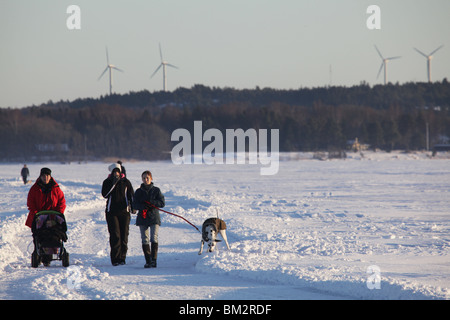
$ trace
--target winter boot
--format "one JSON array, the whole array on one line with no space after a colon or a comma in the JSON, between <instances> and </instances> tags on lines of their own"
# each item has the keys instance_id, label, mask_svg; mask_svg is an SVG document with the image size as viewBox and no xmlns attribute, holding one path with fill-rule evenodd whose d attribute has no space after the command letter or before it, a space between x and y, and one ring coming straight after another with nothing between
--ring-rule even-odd
<instances>
[{"instance_id":1,"label":"winter boot","mask_svg":"<svg viewBox=\"0 0 450 320\"><path fill-rule=\"evenodd\" d=\"M151 260L150 267L155 268L157 267L157 259L158 247L158 243L152 242L151 245Z\"/></svg>"},{"instance_id":2,"label":"winter boot","mask_svg":"<svg viewBox=\"0 0 450 320\"><path fill-rule=\"evenodd\" d=\"M144 268L150 268L151 266L151 252L150 245L148 244L143 244L142 247L143 250L146 263L144 266Z\"/></svg>"}]
</instances>

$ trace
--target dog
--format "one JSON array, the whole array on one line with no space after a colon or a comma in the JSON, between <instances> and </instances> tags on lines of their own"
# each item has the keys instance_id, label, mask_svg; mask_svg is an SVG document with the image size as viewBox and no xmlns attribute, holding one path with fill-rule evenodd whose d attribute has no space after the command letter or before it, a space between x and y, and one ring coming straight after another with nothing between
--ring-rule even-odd
<instances>
[{"instance_id":1,"label":"dog","mask_svg":"<svg viewBox=\"0 0 450 320\"><path fill-rule=\"evenodd\" d=\"M216 239L218 232L221 236L225 242L229 251L231 249L227 240L226 231L226 223L222 219L216 218L210 218L205 220L202 226L202 235L201 246L198 254L201 255L203 251L203 247L205 242L209 243L208 244L208 252L213 252L215 248L217 242L222 241Z\"/></svg>"}]
</instances>

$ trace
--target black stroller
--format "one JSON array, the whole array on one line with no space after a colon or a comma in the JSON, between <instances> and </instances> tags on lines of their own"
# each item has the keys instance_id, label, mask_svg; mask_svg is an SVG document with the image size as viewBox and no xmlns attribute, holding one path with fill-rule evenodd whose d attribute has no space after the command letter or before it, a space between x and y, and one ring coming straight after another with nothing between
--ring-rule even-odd
<instances>
[{"instance_id":1,"label":"black stroller","mask_svg":"<svg viewBox=\"0 0 450 320\"><path fill-rule=\"evenodd\" d=\"M49 266L52 260L61 260L64 267L69 267L69 254L64 247L63 242L67 242L67 237L66 233L67 229L67 225L63 214L55 211L41 211L36 214L33 221L32 228L34 247L35 247L31 257L31 266L36 269L42 261L45 266Z\"/></svg>"}]
</instances>

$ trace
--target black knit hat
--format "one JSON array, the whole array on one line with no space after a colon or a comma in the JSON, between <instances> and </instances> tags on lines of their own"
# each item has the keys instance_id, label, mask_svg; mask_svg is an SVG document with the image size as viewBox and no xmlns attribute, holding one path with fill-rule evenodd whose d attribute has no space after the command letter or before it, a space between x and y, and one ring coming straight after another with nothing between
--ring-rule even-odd
<instances>
[{"instance_id":1,"label":"black knit hat","mask_svg":"<svg viewBox=\"0 0 450 320\"><path fill-rule=\"evenodd\" d=\"M47 175L51 175L51 170L48 168L42 168L40 172L40 175L47 174Z\"/></svg>"}]
</instances>

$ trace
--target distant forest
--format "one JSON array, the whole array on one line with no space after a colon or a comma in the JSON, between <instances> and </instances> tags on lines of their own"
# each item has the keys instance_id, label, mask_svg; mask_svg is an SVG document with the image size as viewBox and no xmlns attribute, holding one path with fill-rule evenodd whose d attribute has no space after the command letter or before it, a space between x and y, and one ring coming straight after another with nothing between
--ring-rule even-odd
<instances>
[{"instance_id":1,"label":"distant forest","mask_svg":"<svg viewBox=\"0 0 450 320\"><path fill-rule=\"evenodd\" d=\"M232 88L219 88L196 85L191 88L180 88L172 92L154 92L144 91L109 95L94 99L90 98L55 102L50 101L44 104L17 109L0 109L0 161L22 161L45 160L78 161L109 158L150 160L170 159L170 151L177 142L171 142L171 133L178 128L185 128L192 132L194 121L203 120L203 129L216 128L225 133L225 129L279 129L280 139L280 151L319 151L347 149L347 140L358 138L360 142L381 150L422 150L426 148L426 129L428 125L430 146L447 141L450 136L450 84L445 78L442 82L394 84L370 86L364 83L350 87L338 87L302 88L294 90L283 90L260 88L240 90Z\"/></svg>"}]
</instances>

